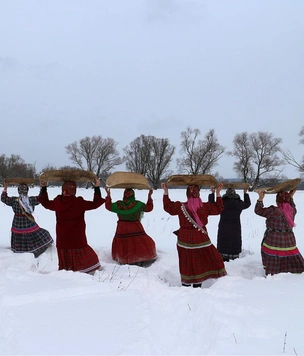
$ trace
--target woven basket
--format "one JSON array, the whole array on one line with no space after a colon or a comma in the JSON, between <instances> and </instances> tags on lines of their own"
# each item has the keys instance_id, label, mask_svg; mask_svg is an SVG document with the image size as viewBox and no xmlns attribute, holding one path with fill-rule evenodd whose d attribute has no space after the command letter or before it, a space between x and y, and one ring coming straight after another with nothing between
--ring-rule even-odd
<instances>
[{"instance_id":1,"label":"woven basket","mask_svg":"<svg viewBox=\"0 0 304 356\"><path fill-rule=\"evenodd\" d=\"M7 177L9 178L5 178L5 181L10 184L25 184L29 185L34 184L34 183L39 181L38 179L30 178L12 177Z\"/></svg>"},{"instance_id":2,"label":"woven basket","mask_svg":"<svg viewBox=\"0 0 304 356\"><path fill-rule=\"evenodd\" d=\"M167 178L166 185L169 186L187 186L191 185L206 186L215 186L219 185L215 177L211 175L173 175Z\"/></svg>"},{"instance_id":3,"label":"woven basket","mask_svg":"<svg viewBox=\"0 0 304 356\"><path fill-rule=\"evenodd\" d=\"M43 172L39 177L40 181L45 182L62 182L66 181L83 182L95 182L95 180L99 178L92 172L84 170L70 169L66 170L51 170Z\"/></svg>"},{"instance_id":4,"label":"woven basket","mask_svg":"<svg viewBox=\"0 0 304 356\"><path fill-rule=\"evenodd\" d=\"M235 189L249 189L250 185L249 183L241 182L223 182L223 188L226 189L230 188Z\"/></svg>"},{"instance_id":5,"label":"woven basket","mask_svg":"<svg viewBox=\"0 0 304 356\"><path fill-rule=\"evenodd\" d=\"M261 187L254 190L257 191L261 190L265 192L267 194L276 194L280 192L286 191L290 191L297 188L297 186L301 183L301 179L300 178L289 180L288 180L277 185L273 187Z\"/></svg>"},{"instance_id":6,"label":"woven basket","mask_svg":"<svg viewBox=\"0 0 304 356\"><path fill-rule=\"evenodd\" d=\"M151 187L147 178L143 175L138 173L132 172L126 172L120 171L122 172L115 172L108 177L106 181L106 186L110 188L118 188L129 189L127 188L136 189L146 189L150 190L152 188Z\"/></svg>"}]
</instances>

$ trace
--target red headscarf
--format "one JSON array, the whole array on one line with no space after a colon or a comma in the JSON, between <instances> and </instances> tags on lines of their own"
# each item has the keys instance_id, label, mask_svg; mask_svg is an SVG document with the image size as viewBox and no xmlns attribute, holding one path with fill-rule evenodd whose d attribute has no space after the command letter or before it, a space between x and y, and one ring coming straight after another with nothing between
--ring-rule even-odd
<instances>
[{"instance_id":1,"label":"red headscarf","mask_svg":"<svg viewBox=\"0 0 304 356\"><path fill-rule=\"evenodd\" d=\"M187 188L187 193L186 191L187 198L199 198L200 196L200 189L198 185L189 185Z\"/></svg>"},{"instance_id":2,"label":"red headscarf","mask_svg":"<svg viewBox=\"0 0 304 356\"><path fill-rule=\"evenodd\" d=\"M67 196L75 196L76 194L76 183L73 181L66 181L62 186L62 195Z\"/></svg>"}]
</instances>

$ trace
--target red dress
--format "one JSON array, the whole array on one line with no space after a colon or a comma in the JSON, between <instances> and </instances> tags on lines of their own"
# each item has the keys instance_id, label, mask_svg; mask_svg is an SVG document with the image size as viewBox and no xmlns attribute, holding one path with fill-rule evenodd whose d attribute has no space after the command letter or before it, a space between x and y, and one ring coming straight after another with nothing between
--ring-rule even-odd
<instances>
[{"instance_id":1,"label":"red dress","mask_svg":"<svg viewBox=\"0 0 304 356\"><path fill-rule=\"evenodd\" d=\"M56 244L59 262L59 270L63 269L68 270L84 272L88 273L98 269L100 265L98 257L94 250L88 245L86 235L86 226L84 217L85 211L96 209L102 205L105 201L101 196L99 188L95 188L94 198L93 201L84 200L82 197L58 195L54 200L49 200L47 190L43 187L37 200L46 208L56 212Z\"/></svg>"},{"instance_id":2,"label":"red dress","mask_svg":"<svg viewBox=\"0 0 304 356\"><path fill-rule=\"evenodd\" d=\"M146 204L137 201L139 207L136 211L129 214L125 213L122 215L117 213L118 218L116 231L112 243L112 258L120 264L139 264L145 266L145 264L149 265L149 262L153 262L157 257L155 242L149 235L147 235L140 221L141 216L145 212L149 212L153 210L153 200L149 197ZM107 210L112 211L113 204L110 196L106 196L105 206Z\"/></svg>"},{"instance_id":3,"label":"red dress","mask_svg":"<svg viewBox=\"0 0 304 356\"><path fill-rule=\"evenodd\" d=\"M206 227L209 215L219 215L223 208L222 198L218 197L215 203L203 203L203 206L196 211L203 224L202 228L195 223L192 213L187 210L184 203L177 201L173 203L167 195L163 195L163 202L164 210L171 215L177 215L179 219L180 228L176 233L178 237L177 242L177 247L179 259L179 266L182 284L198 284L210 278L217 278L227 275L222 258L217 250L210 240L207 231Z\"/></svg>"}]
</instances>

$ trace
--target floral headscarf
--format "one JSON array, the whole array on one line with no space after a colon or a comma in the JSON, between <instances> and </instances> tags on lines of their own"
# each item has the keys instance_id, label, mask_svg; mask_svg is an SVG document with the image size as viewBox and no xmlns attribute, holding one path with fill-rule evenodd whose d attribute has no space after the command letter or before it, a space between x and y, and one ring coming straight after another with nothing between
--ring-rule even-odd
<instances>
[{"instance_id":1,"label":"floral headscarf","mask_svg":"<svg viewBox=\"0 0 304 356\"><path fill-rule=\"evenodd\" d=\"M143 202L135 200L135 194L133 189L129 188L124 190L123 200L119 200L115 203L112 203L111 207L111 211L115 212L120 215L129 216L129 219L133 220L137 220L141 218L142 217L145 206Z\"/></svg>"},{"instance_id":2,"label":"floral headscarf","mask_svg":"<svg viewBox=\"0 0 304 356\"><path fill-rule=\"evenodd\" d=\"M65 181L63 185L62 186L62 195L67 196L75 196L76 194L76 182L72 181Z\"/></svg>"},{"instance_id":3,"label":"floral headscarf","mask_svg":"<svg viewBox=\"0 0 304 356\"><path fill-rule=\"evenodd\" d=\"M135 193L133 189L129 188L124 190L123 200L121 200L117 201L117 206L119 210L127 210L132 208L136 204L135 197Z\"/></svg>"}]
</instances>

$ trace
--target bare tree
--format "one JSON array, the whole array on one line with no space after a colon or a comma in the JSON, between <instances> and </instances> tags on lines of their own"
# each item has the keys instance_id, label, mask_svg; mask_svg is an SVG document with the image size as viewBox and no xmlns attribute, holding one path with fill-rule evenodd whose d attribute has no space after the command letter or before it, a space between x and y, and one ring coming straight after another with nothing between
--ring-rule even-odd
<instances>
[{"instance_id":1,"label":"bare tree","mask_svg":"<svg viewBox=\"0 0 304 356\"><path fill-rule=\"evenodd\" d=\"M151 143L151 136L142 135L132 141L129 145L124 148L126 166L127 170L145 175L146 177L148 170L148 165L150 160L150 156L152 148Z\"/></svg>"},{"instance_id":2,"label":"bare tree","mask_svg":"<svg viewBox=\"0 0 304 356\"><path fill-rule=\"evenodd\" d=\"M214 129L209 130L202 141L199 137L201 133L199 129L192 129L188 126L187 131L181 132L181 150L182 158L177 159L177 166L180 172L190 174L206 174L210 173L212 169L216 166L218 161L224 152L225 148L219 144L215 133Z\"/></svg>"},{"instance_id":3,"label":"bare tree","mask_svg":"<svg viewBox=\"0 0 304 356\"><path fill-rule=\"evenodd\" d=\"M30 164L25 162L21 157L22 156L13 154L9 157L5 156L7 155L2 154L0 157L0 176L2 180L3 180L8 177L36 178L36 169L34 164Z\"/></svg>"},{"instance_id":4,"label":"bare tree","mask_svg":"<svg viewBox=\"0 0 304 356\"><path fill-rule=\"evenodd\" d=\"M273 181L277 181L283 178L281 174L282 170L280 167L284 162L279 155L281 151L280 146L282 139L273 137L272 133L263 132L253 133L249 135L246 131L236 135L233 142L234 144L234 150L228 153L228 154L237 158L237 160L234 164L234 169L245 182L250 182L253 188L262 185L266 185Z\"/></svg>"},{"instance_id":5,"label":"bare tree","mask_svg":"<svg viewBox=\"0 0 304 356\"><path fill-rule=\"evenodd\" d=\"M234 164L234 171L236 171L242 180L247 183L253 181L255 172L254 170L253 161L254 153L251 146L251 142L249 134L245 132L235 135L233 142L234 148L233 150L226 153L237 158L237 160Z\"/></svg>"},{"instance_id":6,"label":"bare tree","mask_svg":"<svg viewBox=\"0 0 304 356\"><path fill-rule=\"evenodd\" d=\"M284 159L286 163L298 169L299 172L304 172L304 156L302 156L302 159L300 163L294 156L290 150L285 150L287 151L282 150L282 154ZM300 131L299 136L300 136L300 140L299 142L300 144L304 144L304 126L303 126Z\"/></svg>"},{"instance_id":7,"label":"bare tree","mask_svg":"<svg viewBox=\"0 0 304 356\"><path fill-rule=\"evenodd\" d=\"M170 144L168 139L164 139L142 135L131 142L128 147L124 147L126 167L129 171L144 174L150 181L154 189L158 188L162 179L171 174L168 168L172 160L173 155L175 151L175 147Z\"/></svg>"},{"instance_id":8,"label":"bare tree","mask_svg":"<svg viewBox=\"0 0 304 356\"><path fill-rule=\"evenodd\" d=\"M66 151L70 156L69 159L74 163L81 169L85 169L95 173L99 177L105 177L109 175L111 170L116 166L122 164L123 160L119 156L118 152L116 148L117 144L112 138L105 138L105 139L100 136L94 136L92 137L86 137L65 147Z\"/></svg>"}]
</instances>

